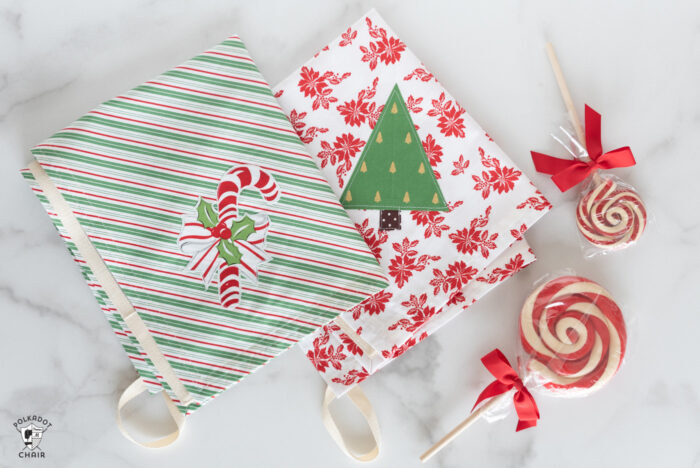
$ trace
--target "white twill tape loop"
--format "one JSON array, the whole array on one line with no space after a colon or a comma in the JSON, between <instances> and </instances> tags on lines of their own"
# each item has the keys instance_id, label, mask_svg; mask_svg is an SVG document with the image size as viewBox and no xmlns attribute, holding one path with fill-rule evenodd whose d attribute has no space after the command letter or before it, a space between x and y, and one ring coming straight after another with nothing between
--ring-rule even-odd
<instances>
[{"instance_id":1,"label":"white twill tape loop","mask_svg":"<svg viewBox=\"0 0 700 468\"><path fill-rule=\"evenodd\" d=\"M183 406L189 405L194 399L177 376L153 338L146 325L135 311L131 303L119 286L101 257L80 225L68 204L39 163L35 160L30 163L28 167L74 244L99 283L157 370Z\"/></svg>"},{"instance_id":2,"label":"white twill tape loop","mask_svg":"<svg viewBox=\"0 0 700 468\"><path fill-rule=\"evenodd\" d=\"M147 442L141 442L136 440L126 429L122 423L122 418L121 414L124 407L132 400L148 390L141 378L138 378L124 390L119 400L117 410L117 426L125 438L138 445L149 448L161 448L170 445L178 439L184 426L185 418L179 411L168 395L162 391L164 397L170 414L177 427L177 429L169 434L154 440Z\"/></svg>"},{"instance_id":3,"label":"white twill tape loop","mask_svg":"<svg viewBox=\"0 0 700 468\"><path fill-rule=\"evenodd\" d=\"M341 450L349 457L360 462L369 462L375 459L379 455L381 443L381 433L377 417L371 404L359 385L355 385L347 394L350 399L364 417L370 429L374 442L374 446L369 451L362 453L357 453L351 450L348 446L330 411L329 405L335 400L335 396L327 385L322 405L322 419L325 427L332 438Z\"/></svg>"}]
</instances>

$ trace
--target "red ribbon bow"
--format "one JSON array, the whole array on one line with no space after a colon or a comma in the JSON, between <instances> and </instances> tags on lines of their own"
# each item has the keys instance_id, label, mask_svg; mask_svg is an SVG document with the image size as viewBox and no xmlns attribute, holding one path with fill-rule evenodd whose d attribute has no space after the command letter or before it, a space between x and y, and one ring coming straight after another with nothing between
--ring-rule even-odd
<instances>
[{"instance_id":1,"label":"red ribbon bow","mask_svg":"<svg viewBox=\"0 0 700 468\"><path fill-rule=\"evenodd\" d=\"M601 133L601 115L587 105L585 105L585 129L586 147L590 161L563 159L532 151L531 154L536 171L552 175L552 179L559 189L563 192L583 181L593 172L598 169L608 169L632 166L636 164L634 157L629 147L623 147L604 153L602 152Z\"/></svg>"},{"instance_id":2,"label":"red ribbon bow","mask_svg":"<svg viewBox=\"0 0 700 468\"><path fill-rule=\"evenodd\" d=\"M505 356L499 349L495 349L481 358L482 362L486 368L496 379L483 390L477 399L472 411L483 401L504 393L514 388L516 389L513 399L514 405L519 419L516 432L525 429L536 426L539 416L539 412L535 400L522 381Z\"/></svg>"}]
</instances>

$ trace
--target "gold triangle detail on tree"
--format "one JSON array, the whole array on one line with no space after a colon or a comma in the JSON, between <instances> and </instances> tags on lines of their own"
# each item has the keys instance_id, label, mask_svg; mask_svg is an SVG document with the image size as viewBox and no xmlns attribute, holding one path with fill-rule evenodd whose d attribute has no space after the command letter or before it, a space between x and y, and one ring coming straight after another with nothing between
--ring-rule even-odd
<instances>
[{"instance_id":1,"label":"gold triangle detail on tree","mask_svg":"<svg viewBox=\"0 0 700 468\"><path fill-rule=\"evenodd\" d=\"M436 177L408 109L397 84L393 88L386 99L383 109L368 138L361 155L355 164L340 198L343 206L347 209L377 209L382 211L380 229L400 229L401 219L399 210L424 211L445 211L449 210ZM351 192L351 197L346 196Z\"/></svg>"},{"instance_id":2,"label":"gold triangle detail on tree","mask_svg":"<svg viewBox=\"0 0 700 468\"><path fill-rule=\"evenodd\" d=\"M349 202L352 201L352 196L350 191L347 191L345 196L345 200Z\"/></svg>"}]
</instances>

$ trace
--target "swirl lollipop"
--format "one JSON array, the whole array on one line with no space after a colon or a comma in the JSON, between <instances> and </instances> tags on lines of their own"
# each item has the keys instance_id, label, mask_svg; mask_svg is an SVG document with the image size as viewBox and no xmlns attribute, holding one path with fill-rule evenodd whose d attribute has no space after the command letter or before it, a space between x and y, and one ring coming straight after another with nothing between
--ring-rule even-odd
<instances>
[{"instance_id":1,"label":"swirl lollipop","mask_svg":"<svg viewBox=\"0 0 700 468\"><path fill-rule=\"evenodd\" d=\"M594 392L603 386L615 375L623 359L626 347L626 328L620 309L606 290L597 283L578 276L564 276L555 279L537 288L526 300L520 316L520 332L522 344L529 357L525 365L528 372L551 394L561 396L581 396Z\"/></svg>"},{"instance_id":2,"label":"swirl lollipop","mask_svg":"<svg viewBox=\"0 0 700 468\"><path fill-rule=\"evenodd\" d=\"M420 459L425 462L491 409L501 406L511 395L519 420L516 431L535 426L540 415L534 399L527 387L536 387L548 394L558 396L585 396L603 387L618 371L625 353L627 337L625 324L620 309L606 289L594 282L580 276L562 276L548 282L534 290L525 301L520 316L520 336L523 349L528 353L524 360L525 376L524 382L502 353L497 349L484 356L481 361L496 379L481 392L470 415L422 455Z\"/></svg>"},{"instance_id":3,"label":"swirl lollipop","mask_svg":"<svg viewBox=\"0 0 700 468\"><path fill-rule=\"evenodd\" d=\"M637 241L644 231L647 221L647 215L645 207L639 195L633 190L622 187L610 178L599 178L593 189L583 196L577 206L577 221L578 229L589 242L602 249L609 250L616 250L624 248Z\"/></svg>"},{"instance_id":4,"label":"swirl lollipop","mask_svg":"<svg viewBox=\"0 0 700 468\"><path fill-rule=\"evenodd\" d=\"M565 137L552 136L574 159L558 158L534 151L530 152L536 171L551 175L552 180L563 193L592 177L594 187L582 196L576 210L577 225L584 238L597 249L585 253L589 255L623 249L635 243L642 234L647 224L647 211L639 195L626 184L620 184L611 176L600 176L601 171L618 168L635 166L636 161L629 146L603 151L601 132L601 115L590 107L585 105L585 130L579 119L553 48L548 43L547 51L558 85L576 135L575 137L560 126Z\"/></svg>"}]
</instances>

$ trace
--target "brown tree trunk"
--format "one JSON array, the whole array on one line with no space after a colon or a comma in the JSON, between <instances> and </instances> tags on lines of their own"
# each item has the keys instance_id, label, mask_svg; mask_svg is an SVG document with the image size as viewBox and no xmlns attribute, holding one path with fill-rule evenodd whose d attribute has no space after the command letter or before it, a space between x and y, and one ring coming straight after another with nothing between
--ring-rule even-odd
<instances>
[{"instance_id":1,"label":"brown tree trunk","mask_svg":"<svg viewBox=\"0 0 700 468\"><path fill-rule=\"evenodd\" d=\"M399 210L380 210L380 216L379 229L385 231L401 229L401 215Z\"/></svg>"}]
</instances>

